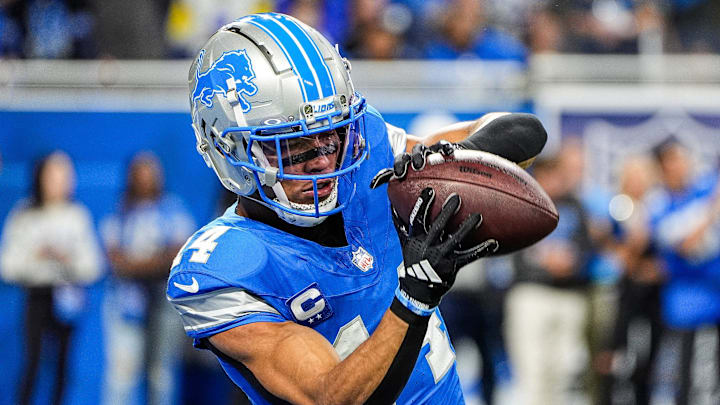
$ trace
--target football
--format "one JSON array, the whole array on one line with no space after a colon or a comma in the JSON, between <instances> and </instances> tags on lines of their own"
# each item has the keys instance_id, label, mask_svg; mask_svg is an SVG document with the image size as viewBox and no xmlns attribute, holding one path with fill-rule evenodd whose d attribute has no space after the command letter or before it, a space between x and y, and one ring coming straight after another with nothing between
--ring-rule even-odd
<instances>
[{"instance_id":1,"label":"football","mask_svg":"<svg viewBox=\"0 0 720 405\"><path fill-rule=\"evenodd\" d=\"M399 217L407 223L411 211L422 190L427 187L433 188L436 194L431 213L432 220L439 214L443 203L450 194L457 193L462 201L460 209L451 221L448 229L453 232L471 213L480 213L484 217L481 226L463 240L461 248L468 248L490 238L499 241L499 248L493 255L508 254L536 243L555 229L559 218L554 204L538 183L523 169L515 163L490 153L470 150L456 150L450 157L437 153L428 155L425 168L415 171L410 166L404 180L393 179L389 182L388 191L389 198Z\"/></svg>"}]
</instances>

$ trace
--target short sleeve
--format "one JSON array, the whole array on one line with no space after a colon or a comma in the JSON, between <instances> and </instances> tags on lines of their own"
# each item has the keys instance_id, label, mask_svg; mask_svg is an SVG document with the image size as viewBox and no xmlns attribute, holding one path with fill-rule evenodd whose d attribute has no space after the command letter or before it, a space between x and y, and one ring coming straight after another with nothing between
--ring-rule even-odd
<instances>
[{"instance_id":1,"label":"short sleeve","mask_svg":"<svg viewBox=\"0 0 720 405\"><path fill-rule=\"evenodd\" d=\"M407 143L407 135L406 131L401 128L394 126L390 124L386 123L388 139L394 156L395 155L405 152Z\"/></svg>"},{"instance_id":2,"label":"short sleeve","mask_svg":"<svg viewBox=\"0 0 720 405\"><path fill-rule=\"evenodd\" d=\"M179 313L181 317L185 331L191 338L198 339L204 338L229 329L246 324L257 322L282 322L286 321L278 311L261 298L241 288L228 286L205 292L192 293L193 289L198 289L200 285L206 285L217 284L217 280L213 280L206 275L189 273L182 273L186 282L181 282L178 276L171 278L168 288L168 299Z\"/></svg>"},{"instance_id":3,"label":"short sleeve","mask_svg":"<svg viewBox=\"0 0 720 405\"><path fill-rule=\"evenodd\" d=\"M249 233L226 226L214 226L204 227L191 237L179 255L178 263L171 271L167 287L167 298L179 313L186 333L194 339L201 339L235 327L254 322L286 322L285 318L258 293L252 280L265 268L267 257L264 247Z\"/></svg>"}]
</instances>

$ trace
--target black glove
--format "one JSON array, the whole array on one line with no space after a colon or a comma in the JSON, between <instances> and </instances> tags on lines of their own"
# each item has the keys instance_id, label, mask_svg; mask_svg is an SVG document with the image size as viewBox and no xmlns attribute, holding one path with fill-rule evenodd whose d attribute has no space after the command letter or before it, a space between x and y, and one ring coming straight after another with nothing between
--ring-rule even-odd
<instances>
[{"instance_id":1,"label":"black glove","mask_svg":"<svg viewBox=\"0 0 720 405\"><path fill-rule=\"evenodd\" d=\"M449 142L443 140L430 146L419 143L414 145L410 154L406 153L402 153L395 156L393 166L394 167L381 170L377 173L371 181L370 186L373 189L388 182L394 177L402 180L405 178L410 167L416 171L420 171L425 167L426 161L426 157L430 154L438 152L446 156L451 155L458 146Z\"/></svg>"},{"instance_id":2,"label":"black glove","mask_svg":"<svg viewBox=\"0 0 720 405\"><path fill-rule=\"evenodd\" d=\"M458 246L469 233L480 226L482 222L482 214L472 214L465 220L454 234L446 234L446 227L453 216L459 211L461 200L457 194L452 194L444 203L440 213L432 224L428 224L431 209L436 195L432 188L425 188L415 203L408 225L401 220L393 208L393 218L401 243L404 262L398 270L399 286L396 292L397 299L406 307L416 314L423 316L430 315L443 296L453 285L458 269L469 263L496 251L499 246L497 241L490 239L468 249L457 250Z\"/></svg>"},{"instance_id":3,"label":"black glove","mask_svg":"<svg viewBox=\"0 0 720 405\"><path fill-rule=\"evenodd\" d=\"M371 182L370 187L375 188L386 183L394 176L399 179L404 179L410 166L417 171L424 169L426 156L437 151L447 156L452 154L454 150L461 149L477 150L492 153L516 163L526 169L542 150L547 140L547 134L541 122L533 114L517 113L509 113L492 119L487 122L478 130L463 140L455 144L445 141L441 141L429 147L421 144L415 144L410 154L404 153L396 155L392 169L385 169L377 173Z\"/></svg>"}]
</instances>

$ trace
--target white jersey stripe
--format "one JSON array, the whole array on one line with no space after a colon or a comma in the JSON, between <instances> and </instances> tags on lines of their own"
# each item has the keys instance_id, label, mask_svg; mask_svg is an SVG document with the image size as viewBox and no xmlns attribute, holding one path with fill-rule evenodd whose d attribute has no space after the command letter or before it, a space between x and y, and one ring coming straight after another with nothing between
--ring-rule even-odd
<instances>
[{"instance_id":1,"label":"white jersey stripe","mask_svg":"<svg viewBox=\"0 0 720 405\"><path fill-rule=\"evenodd\" d=\"M254 296L239 288L227 288L203 294L185 296L181 298L168 298L180 314L186 330L198 330L230 322L240 317L254 313L268 313L276 315L281 315L278 311L260 298Z\"/></svg>"},{"instance_id":2,"label":"white jersey stripe","mask_svg":"<svg viewBox=\"0 0 720 405\"><path fill-rule=\"evenodd\" d=\"M197 331L230 322L247 315L258 313L267 313L267 311L248 311L244 310L235 314L229 314L225 317L216 319L205 323L199 323L193 324L186 322L186 318L183 316L184 325L184 329L188 331L192 330Z\"/></svg>"},{"instance_id":3,"label":"white jersey stripe","mask_svg":"<svg viewBox=\"0 0 720 405\"><path fill-rule=\"evenodd\" d=\"M230 307L209 311L195 311L192 307L180 305L175 305L176 310L182 315L194 316L197 317L220 317L227 314L236 314L238 310L245 310L245 312L268 312L276 314L280 313L269 305L263 302L258 301L253 303L245 303Z\"/></svg>"}]
</instances>

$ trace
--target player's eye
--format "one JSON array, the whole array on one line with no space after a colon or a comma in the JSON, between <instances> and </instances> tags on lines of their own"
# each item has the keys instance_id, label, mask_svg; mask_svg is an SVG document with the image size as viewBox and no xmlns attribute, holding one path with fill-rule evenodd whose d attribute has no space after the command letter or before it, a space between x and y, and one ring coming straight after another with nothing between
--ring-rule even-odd
<instances>
[{"instance_id":1,"label":"player's eye","mask_svg":"<svg viewBox=\"0 0 720 405\"><path fill-rule=\"evenodd\" d=\"M278 160L281 160L283 167L288 167L301 164L321 156L327 156L336 154L341 148L340 138L336 130L329 131L310 136L285 139L279 141L280 147L279 152L277 149L277 144L275 140L271 140L260 142L263 152L271 165L277 167Z\"/></svg>"},{"instance_id":2,"label":"player's eye","mask_svg":"<svg viewBox=\"0 0 720 405\"><path fill-rule=\"evenodd\" d=\"M336 154L339 148L339 143L335 142L331 142L329 143L323 144L300 153L293 153L286 157L283 157L282 162L285 167L304 163L321 156L326 156Z\"/></svg>"}]
</instances>

